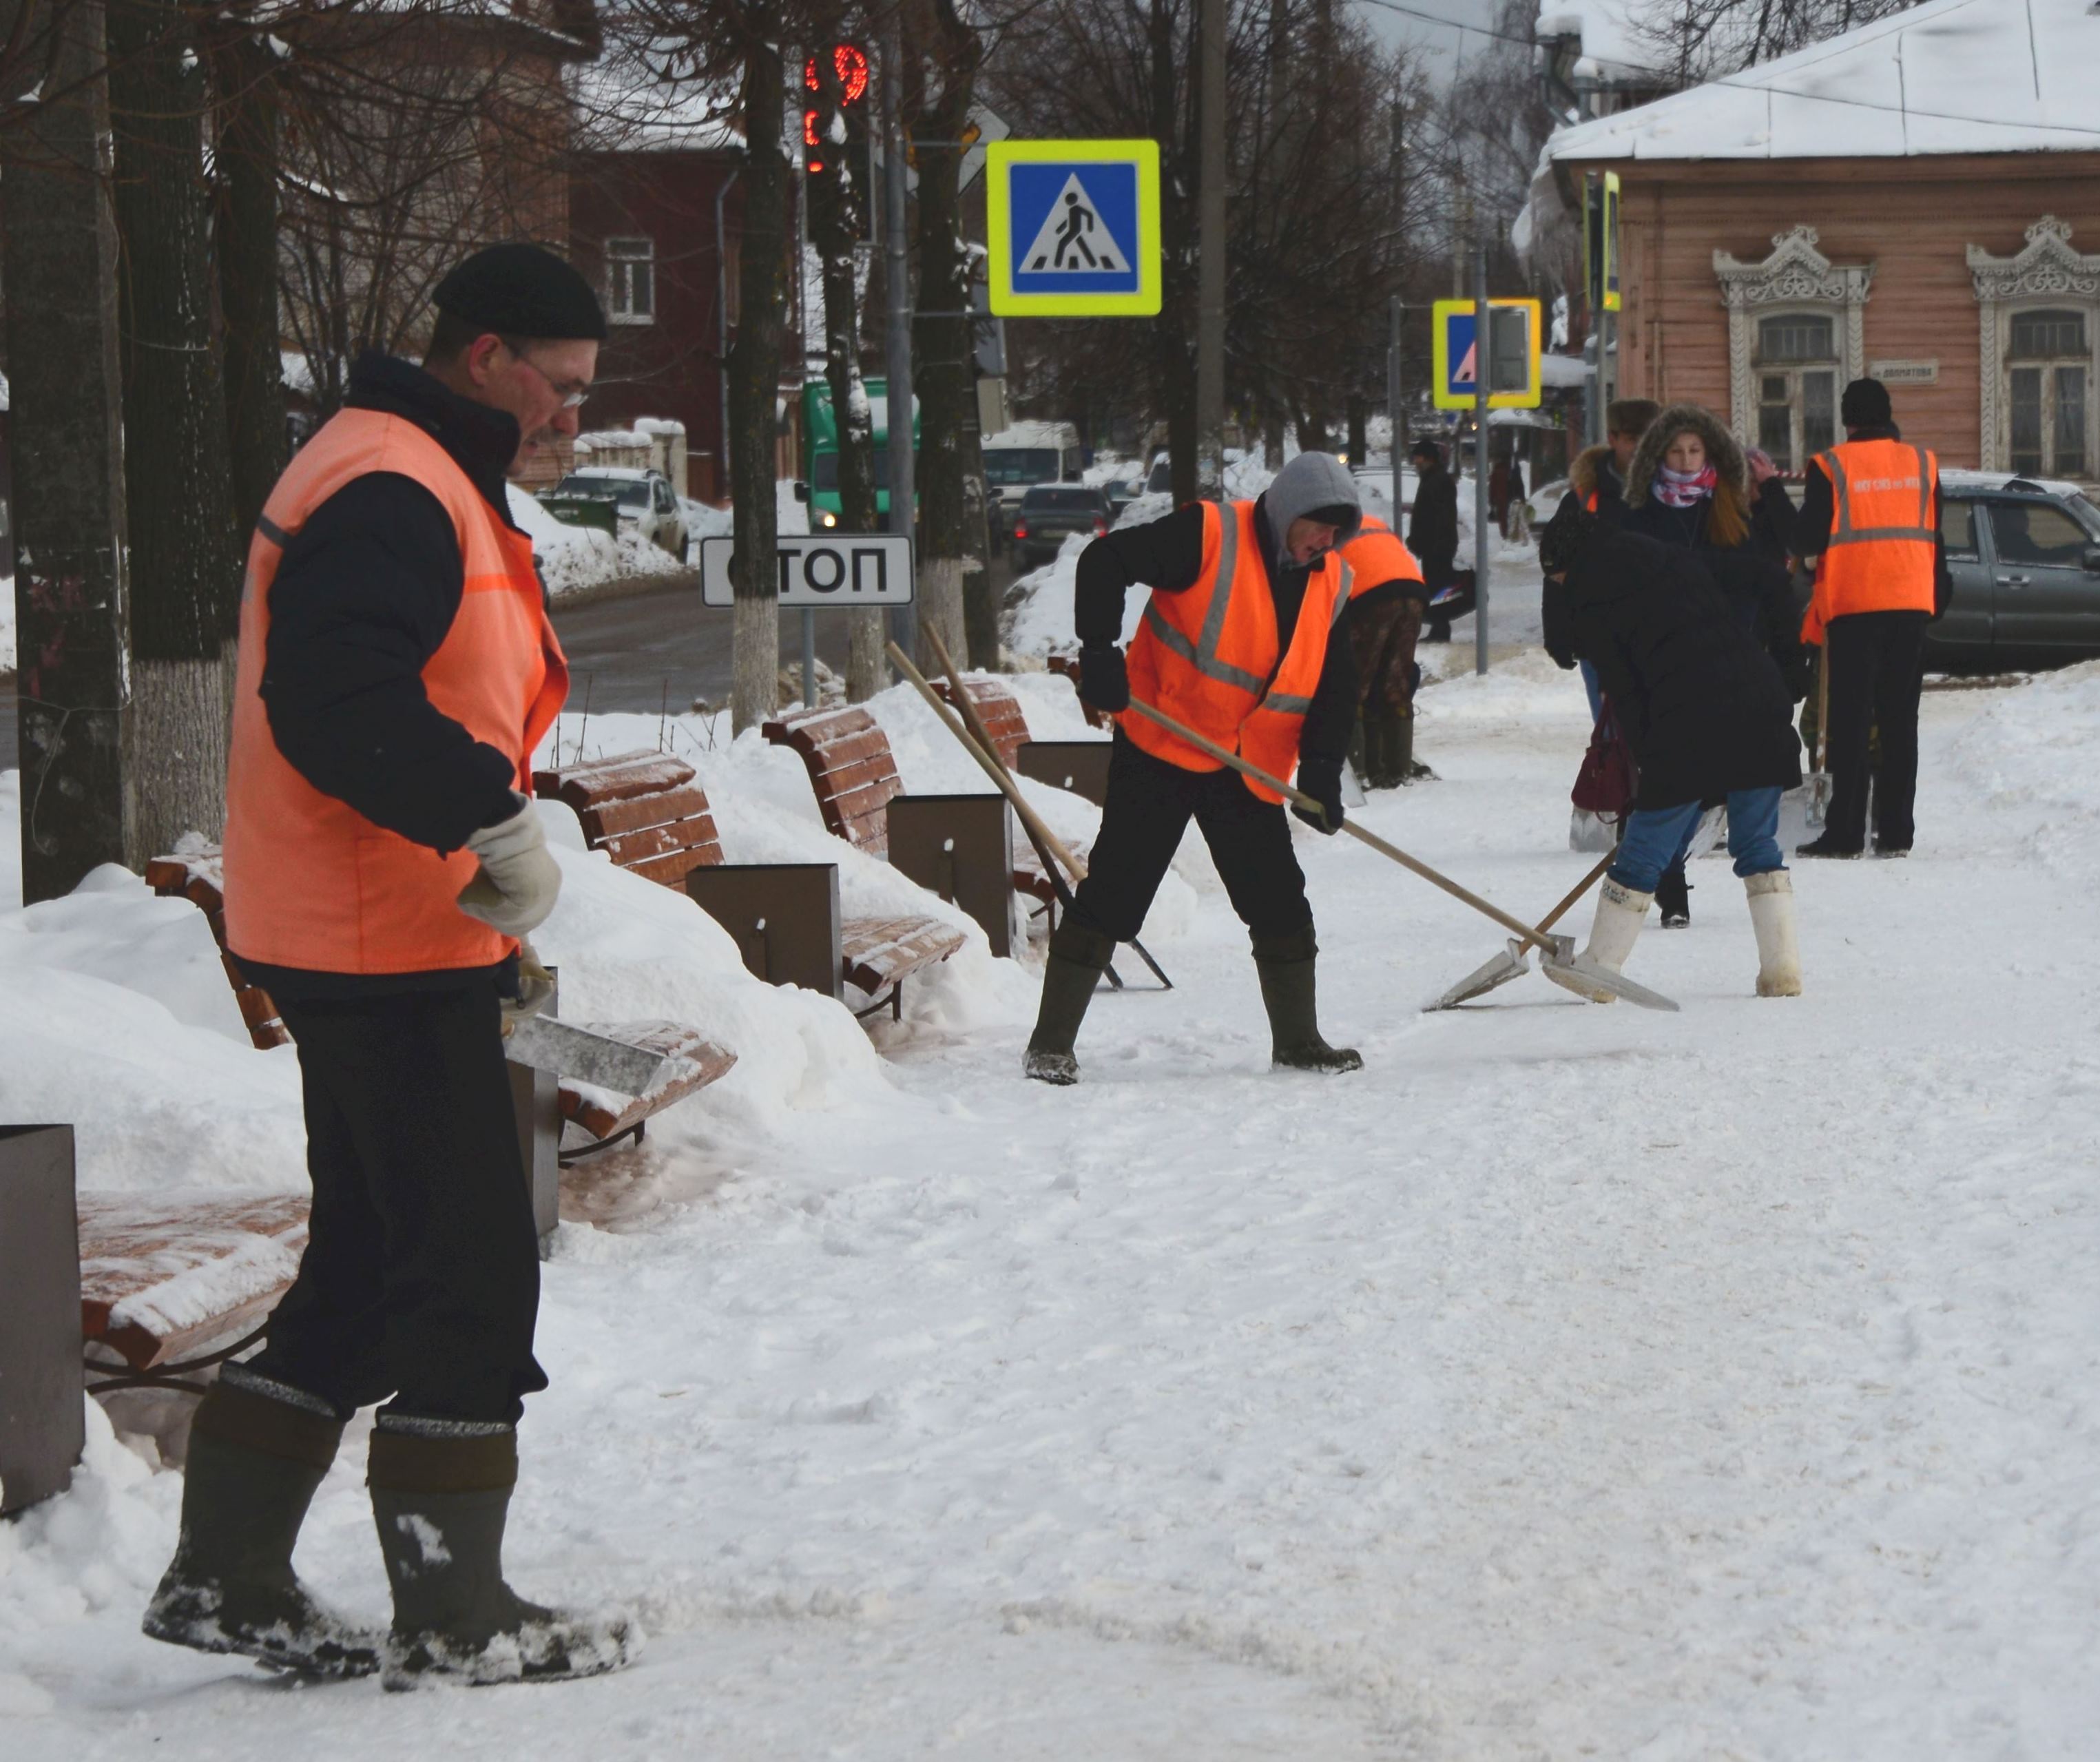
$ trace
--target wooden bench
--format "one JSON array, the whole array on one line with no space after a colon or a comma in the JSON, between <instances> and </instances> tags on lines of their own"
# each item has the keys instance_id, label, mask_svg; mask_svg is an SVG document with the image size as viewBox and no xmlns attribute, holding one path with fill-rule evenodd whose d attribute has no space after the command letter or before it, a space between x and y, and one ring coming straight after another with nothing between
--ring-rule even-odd
<instances>
[{"instance_id":1,"label":"wooden bench","mask_svg":"<svg viewBox=\"0 0 2100 1762\"><path fill-rule=\"evenodd\" d=\"M733 865L726 863L707 798L691 766L673 755L643 750L534 773L535 793L574 810L590 849L606 851L617 866L686 892L730 931L749 971L771 983L800 983L836 997L845 983L868 996L862 1018L888 1004L893 1018L901 1018L902 986L911 974L946 958L965 943L964 933L938 920L915 916L847 920L839 912L836 864Z\"/></svg>"},{"instance_id":2,"label":"wooden bench","mask_svg":"<svg viewBox=\"0 0 2100 1762\"><path fill-rule=\"evenodd\" d=\"M724 1075L735 1063L735 1054L708 1041L695 1029L658 1019L610 1024L580 1023L598 1032L673 1056L683 1062L668 1066L647 1096L629 1097L562 1078L557 1090L560 1115L589 1136L593 1142L560 1154L564 1166L628 1139L641 1142L646 1120ZM249 983L226 949L221 856L218 847L192 833L179 841L174 854L152 859L145 877L158 895L186 898L205 912L254 1046L264 1050L289 1043L290 1037L267 991Z\"/></svg>"},{"instance_id":3,"label":"wooden bench","mask_svg":"<svg viewBox=\"0 0 2100 1762\"><path fill-rule=\"evenodd\" d=\"M89 1196L78 1199L82 1319L88 1392L99 1394L132 1388L173 1389L201 1393L208 1385L192 1375L232 1358L261 1339L271 1312L295 1275L307 1239L309 1201L303 1196L176 1191Z\"/></svg>"}]
</instances>

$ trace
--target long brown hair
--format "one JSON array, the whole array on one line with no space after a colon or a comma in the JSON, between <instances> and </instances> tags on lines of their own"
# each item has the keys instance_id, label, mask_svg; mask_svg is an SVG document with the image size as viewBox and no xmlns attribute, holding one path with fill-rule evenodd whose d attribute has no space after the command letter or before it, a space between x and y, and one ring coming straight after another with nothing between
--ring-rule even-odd
<instances>
[{"instance_id":1,"label":"long brown hair","mask_svg":"<svg viewBox=\"0 0 2100 1762\"><path fill-rule=\"evenodd\" d=\"M1741 488L1721 470L1721 461L1715 457L1707 435L1697 426L1688 425L1676 428L1666 439L1660 453L1664 455L1680 435L1689 435L1699 440L1717 477L1705 534L1705 541L1718 548L1733 549L1745 542L1749 534L1749 510Z\"/></svg>"}]
</instances>

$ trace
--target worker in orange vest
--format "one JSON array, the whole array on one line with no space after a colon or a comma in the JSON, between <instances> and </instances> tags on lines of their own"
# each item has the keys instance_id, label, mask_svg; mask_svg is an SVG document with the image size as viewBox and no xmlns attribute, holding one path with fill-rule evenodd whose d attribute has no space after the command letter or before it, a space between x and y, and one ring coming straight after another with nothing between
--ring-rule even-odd
<instances>
[{"instance_id":1,"label":"worker in orange vest","mask_svg":"<svg viewBox=\"0 0 2100 1762\"><path fill-rule=\"evenodd\" d=\"M1432 774L1413 760L1414 703L1418 673L1414 660L1428 594L1421 566L1403 541L1382 520L1366 515L1356 537L1340 547L1341 558L1352 572L1348 630L1359 690L1357 728L1361 773L1366 788L1393 788Z\"/></svg>"},{"instance_id":2,"label":"worker in orange vest","mask_svg":"<svg viewBox=\"0 0 2100 1762\"><path fill-rule=\"evenodd\" d=\"M1072 904L1051 938L1038 1020L1023 1062L1026 1075L1056 1084L1077 1081L1076 1038L1093 991L1118 943L1135 938L1192 817L1202 831L1235 910L1249 930L1278 1066L1328 1072L1360 1069L1357 1053L1328 1045L1317 1027L1313 920L1281 797L1131 709L1134 696L1281 779L1291 776L1321 810L1292 809L1308 824L1330 836L1342 827L1341 778L1357 694L1348 634L1350 572L1334 547L1354 537L1361 516L1355 481L1337 458L1307 452L1288 462L1257 501L1190 503L1162 519L1096 538L1079 558L1075 593L1083 700L1117 717L1100 833ZM1120 647L1127 594L1137 584L1152 589L1127 657Z\"/></svg>"},{"instance_id":3,"label":"worker in orange vest","mask_svg":"<svg viewBox=\"0 0 2100 1762\"><path fill-rule=\"evenodd\" d=\"M632 1636L624 1618L575 1616L525 1604L503 1583L501 1555L523 1396L547 1386L534 1354L538 1247L501 1037L501 1000L520 991L520 940L553 911L561 881L528 792L532 753L564 701L568 678L528 538L510 514L508 474L576 428L607 324L589 283L552 253L518 243L478 251L441 280L424 365L368 353L354 364L346 404L303 446L272 490L249 546L240 620L224 845L227 947L247 978L270 991L299 1051L313 1195L308 1246L258 1357L226 1366L192 1420L179 1546L143 1624L154 1638L319 1676L382 1673L387 1686L586 1676L624 1663ZM395 1605L390 1632L360 1629L312 1597L291 1568L297 1535L354 1411L378 1402L366 1476Z\"/></svg>"},{"instance_id":4,"label":"worker in orange vest","mask_svg":"<svg viewBox=\"0 0 2100 1762\"><path fill-rule=\"evenodd\" d=\"M1819 665L1829 669L1828 747L1833 788L1824 830L1796 853L1811 858L1856 858L1865 847L1870 734L1878 726L1882 762L1874 779L1875 855L1895 859L1908 855L1912 845L1925 625L1945 611L1952 590L1939 527L1940 497L1937 461L1930 450L1902 439L1885 385L1864 378L1846 386L1840 407L1847 439L1815 457L1808 471L1792 548L1797 557L1816 559L1815 590L1801 632L1803 642L1823 646Z\"/></svg>"}]
</instances>

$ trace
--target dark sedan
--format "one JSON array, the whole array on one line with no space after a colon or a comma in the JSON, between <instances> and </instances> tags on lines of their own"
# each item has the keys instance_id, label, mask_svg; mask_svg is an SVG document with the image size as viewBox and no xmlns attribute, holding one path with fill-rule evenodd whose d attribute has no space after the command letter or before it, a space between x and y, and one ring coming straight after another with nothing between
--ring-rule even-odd
<instances>
[{"instance_id":1,"label":"dark sedan","mask_svg":"<svg viewBox=\"0 0 2100 1762\"><path fill-rule=\"evenodd\" d=\"M1067 537L1074 533L1099 535L1107 532L1112 518L1106 497L1098 488L1072 485L1038 485L1026 491L1014 516L1012 535L1017 562L1023 567L1039 567L1055 558Z\"/></svg>"},{"instance_id":2,"label":"dark sedan","mask_svg":"<svg viewBox=\"0 0 2100 1762\"><path fill-rule=\"evenodd\" d=\"M1945 616L1927 627L1926 665L1933 671L2014 671L2054 667L2100 656L2100 508L2074 485L1978 473L1943 472L1941 524L1954 592Z\"/></svg>"}]
</instances>

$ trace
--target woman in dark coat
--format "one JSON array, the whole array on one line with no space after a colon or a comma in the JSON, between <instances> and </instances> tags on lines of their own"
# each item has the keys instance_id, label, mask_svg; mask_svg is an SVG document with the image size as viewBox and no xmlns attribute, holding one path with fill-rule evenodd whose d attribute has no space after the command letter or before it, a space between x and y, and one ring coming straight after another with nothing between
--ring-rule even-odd
<instances>
[{"instance_id":1,"label":"woman in dark coat","mask_svg":"<svg viewBox=\"0 0 2100 1762\"><path fill-rule=\"evenodd\" d=\"M1586 660L1596 667L1639 766L1639 790L1600 899L1587 956L1617 971L1631 950L1660 878L1683 846L1706 801L1725 801L1736 873L1745 880L1759 952L1758 996L1797 996L1801 990L1791 887L1776 834L1780 796L1801 781L1791 693L1776 665L1695 554L1621 529L1615 532L1569 497L1541 537L1546 647L1564 668Z\"/></svg>"},{"instance_id":2,"label":"woman in dark coat","mask_svg":"<svg viewBox=\"0 0 2100 1762\"><path fill-rule=\"evenodd\" d=\"M1714 414L1696 404L1666 407L1645 432L1626 470L1625 529L1694 552L1745 625L1772 656L1798 700L1802 660L1785 547L1793 508L1767 460L1754 470L1735 437ZM1657 888L1657 907L1665 928L1688 924L1688 848L1665 871Z\"/></svg>"}]
</instances>

